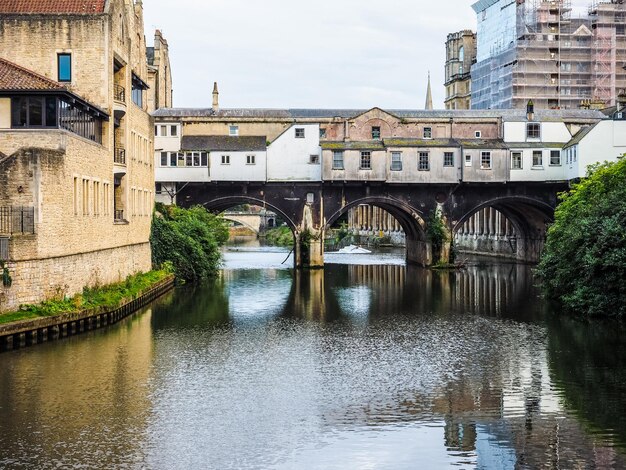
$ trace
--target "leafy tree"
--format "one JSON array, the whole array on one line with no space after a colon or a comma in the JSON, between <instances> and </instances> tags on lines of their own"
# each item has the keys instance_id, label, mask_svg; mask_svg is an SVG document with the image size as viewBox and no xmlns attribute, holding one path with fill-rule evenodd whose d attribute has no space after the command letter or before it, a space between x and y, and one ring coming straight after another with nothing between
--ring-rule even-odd
<instances>
[{"instance_id":1,"label":"leafy tree","mask_svg":"<svg viewBox=\"0 0 626 470\"><path fill-rule=\"evenodd\" d=\"M555 212L555 221L548 231L547 240L538 271L550 296L560 301L566 312L590 316L626 317L626 157L615 163L603 163L591 167L588 176L570 190L561 195L561 201Z\"/></svg>"},{"instance_id":2,"label":"leafy tree","mask_svg":"<svg viewBox=\"0 0 626 470\"><path fill-rule=\"evenodd\" d=\"M195 206L189 209L184 209L174 206L166 206L159 204L156 209L157 213L153 219L151 232L152 260L154 266L159 266L166 262L173 264L174 272L179 279L185 281L194 281L214 275L220 266L221 254L219 247L228 240L228 227L221 217L211 214L201 206Z\"/></svg>"}]
</instances>

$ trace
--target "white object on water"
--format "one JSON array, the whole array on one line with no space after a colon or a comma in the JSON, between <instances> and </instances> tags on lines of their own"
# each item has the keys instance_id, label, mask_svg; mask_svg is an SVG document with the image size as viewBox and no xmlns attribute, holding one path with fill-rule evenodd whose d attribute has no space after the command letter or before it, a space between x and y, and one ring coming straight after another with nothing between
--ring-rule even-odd
<instances>
[{"instance_id":1,"label":"white object on water","mask_svg":"<svg viewBox=\"0 0 626 470\"><path fill-rule=\"evenodd\" d=\"M337 253L348 254L366 254L371 253L371 251L361 247L353 245L349 245L337 251Z\"/></svg>"}]
</instances>

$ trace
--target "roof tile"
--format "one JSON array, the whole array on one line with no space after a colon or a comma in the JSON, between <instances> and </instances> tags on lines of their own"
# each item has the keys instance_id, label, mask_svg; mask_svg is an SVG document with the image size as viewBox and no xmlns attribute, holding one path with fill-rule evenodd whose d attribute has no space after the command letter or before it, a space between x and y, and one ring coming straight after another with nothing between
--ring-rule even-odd
<instances>
[{"instance_id":1,"label":"roof tile","mask_svg":"<svg viewBox=\"0 0 626 470\"><path fill-rule=\"evenodd\" d=\"M11 14L9 13L26 14L43 14L47 13L58 14L95 14L104 12L105 0L2 0L0 3L0 13Z\"/></svg>"},{"instance_id":2,"label":"roof tile","mask_svg":"<svg viewBox=\"0 0 626 470\"><path fill-rule=\"evenodd\" d=\"M0 58L0 90L7 91L27 91L66 90L61 84L4 59Z\"/></svg>"}]
</instances>

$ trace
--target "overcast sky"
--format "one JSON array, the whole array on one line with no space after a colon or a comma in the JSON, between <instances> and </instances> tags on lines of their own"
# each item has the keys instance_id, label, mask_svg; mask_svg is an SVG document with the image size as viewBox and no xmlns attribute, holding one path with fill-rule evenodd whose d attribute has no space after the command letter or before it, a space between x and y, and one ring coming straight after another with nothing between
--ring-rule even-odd
<instances>
[{"instance_id":1,"label":"overcast sky","mask_svg":"<svg viewBox=\"0 0 626 470\"><path fill-rule=\"evenodd\" d=\"M376 0L143 0L147 43L152 45L154 28L160 29L169 43L173 75L174 105L180 107L210 107L213 81L218 81L221 108L246 107L368 108L372 107L416 109L424 108L428 70L431 74L434 108L443 108L445 41L448 33L464 29L475 29L475 17L469 0Z\"/></svg>"}]
</instances>

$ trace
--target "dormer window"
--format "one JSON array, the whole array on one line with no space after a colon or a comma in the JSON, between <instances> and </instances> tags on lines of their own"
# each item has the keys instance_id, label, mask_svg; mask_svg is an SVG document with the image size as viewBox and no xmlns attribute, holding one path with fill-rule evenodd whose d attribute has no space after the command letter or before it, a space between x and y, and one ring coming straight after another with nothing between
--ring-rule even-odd
<instances>
[{"instance_id":1,"label":"dormer window","mask_svg":"<svg viewBox=\"0 0 626 470\"><path fill-rule=\"evenodd\" d=\"M371 136L372 140L380 140L381 136L381 128L378 126L372 126L371 131Z\"/></svg>"},{"instance_id":2,"label":"dormer window","mask_svg":"<svg viewBox=\"0 0 626 470\"><path fill-rule=\"evenodd\" d=\"M538 123L527 123L527 128L526 137L529 139L539 139L540 137L540 124Z\"/></svg>"},{"instance_id":3,"label":"dormer window","mask_svg":"<svg viewBox=\"0 0 626 470\"><path fill-rule=\"evenodd\" d=\"M239 130L238 126L234 125L230 125L232 126L229 126L229 136L238 136L239 134Z\"/></svg>"}]
</instances>

